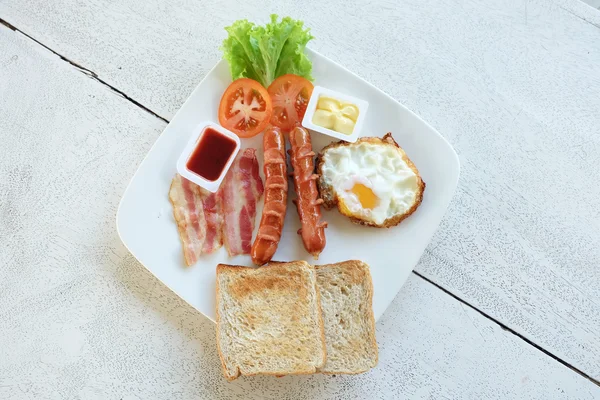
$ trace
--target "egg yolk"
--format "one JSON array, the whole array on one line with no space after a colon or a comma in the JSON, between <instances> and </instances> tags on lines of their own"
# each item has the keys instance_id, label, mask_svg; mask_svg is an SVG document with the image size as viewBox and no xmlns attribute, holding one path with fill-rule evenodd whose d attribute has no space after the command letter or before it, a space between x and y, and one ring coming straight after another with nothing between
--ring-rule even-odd
<instances>
[{"instance_id":1,"label":"egg yolk","mask_svg":"<svg viewBox=\"0 0 600 400\"><path fill-rule=\"evenodd\" d=\"M370 188L362 184L358 183L353 186L351 190L352 194L353 193L357 196L363 208L367 209L371 209L375 208L378 202L378 198Z\"/></svg>"}]
</instances>

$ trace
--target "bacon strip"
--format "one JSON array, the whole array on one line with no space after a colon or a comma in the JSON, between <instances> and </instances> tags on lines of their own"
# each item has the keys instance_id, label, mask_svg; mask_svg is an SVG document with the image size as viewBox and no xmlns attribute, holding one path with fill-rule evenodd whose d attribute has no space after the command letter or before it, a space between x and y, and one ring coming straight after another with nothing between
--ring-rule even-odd
<instances>
[{"instance_id":1,"label":"bacon strip","mask_svg":"<svg viewBox=\"0 0 600 400\"><path fill-rule=\"evenodd\" d=\"M222 246L224 242L230 256L250 253L256 214L257 203L264 191L263 184L259 174L258 161L255 154L255 149L246 149L235 160L217 193L211 193L182 177L178 173L173 179L169 192L169 198L173 206L173 211L182 244L186 265L190 266L198 261L200 255L214 252Z\"/></svg>"},{"instance_id":2,"label":"bacon strip","mask_svg":"<svg viewBox=\"0 0 600 400\"><path fill-rule=\"evenodd\" d=\"M204 246L206 237L207 225L204 212L202 196L196 185L177 174L172 181L169 193L169 198L173 206L173 211L182 244L185 261L188 266L194 264L198 259Z\"/></svg>"},{"instance_id":3,"label":"bacon strip","mask_svg":"<svg viewBox=\"0 0 600 400\"><path fill-rule=\"evenodd\" d=\"M219 190L223 206L224 220L223 228L224 242L230 256L242 254L250 254L252 243L252 234L255 226L256 206L264 191L263 183L259 175L259 167L255 149L249 148L240 153L232 165Z\"/></svg>"},{"instance_id":4,"label":"bacon strip","mask_svg":"<svg viewBox=\"0 0 600 400\"><path fill-rule=\"evenodd\" d=\"M222 223L223 225L222 206L219 195L218 194L210 192L198 186L196 186L203 198L203 203L204 215L207 225L206 236L202 250L202 253L208 254L213 252L220 248L223 244Z\"/></svg>"}]
</instances>

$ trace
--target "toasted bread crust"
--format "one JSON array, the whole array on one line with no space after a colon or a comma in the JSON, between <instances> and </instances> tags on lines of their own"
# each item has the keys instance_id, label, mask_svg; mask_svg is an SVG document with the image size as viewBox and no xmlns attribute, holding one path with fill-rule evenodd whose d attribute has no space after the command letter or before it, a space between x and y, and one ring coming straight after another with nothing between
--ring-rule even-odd
<instances>
[{"instance_id":1,"label":"toasted bread crust","mask_svg":"<svg viewBox=\"0 0 600 400\"><path fill-rule=\"evenodd\" d=\"M348 214L344 212L338 207L338 211L347 217L356 224L381 228L389 228L397 225L409 216L414 213L422 202L424 192L426 185L422 179L415 165L408 157L404 151L393 138L391 133L387 133L383 138L373 137L363 137L358 139L356 143L365 142L377 144L383 144L395 147L400 153L402 158L417 177L418 188L415 201L411 207L404 214L399 214L387 219L381 224L377 224L371 221L367 221ZM319 178L317 182L320 196L324 201L322 205L327 209L331 209L338 206L338 200L332 187ZM343 141L338 141L330 144L322 149L318 155L316 161L316 166L317 174L322 177L323 158L327 150L342 146L347 146L353 144Z\"/></svg>"},{"instance_id":2,"label":"toasted bread crust","mask_svg":"<svg viewBox=\"0 0 600 400\"><path fill-rule=\"evenodd\" d=\"M227 373L227 369L223 353L222 354L220 343L218 339L220 336L220 324L219 301L221 297L220 294L220 288L219 281L220 280L216 279L216 289L215 287L216 295L216 306L216 336L217 352L222 365L222 369L225 377L229 382L235 379L239 376L239 367L237 370L237 375L232 376ZM218 264L216 268L217 274L218 275L220 270L225 270L226 265L222 264Z\"/></svg>"},{"instance_id":3,"label":"toasted bread crust","mask_svg":"<svg viewBox=\"0 0 600 400\"><path fill-rule=\"evenodd\" d=\"M284 262L280 262L272 261L260 267L248 267L235 265L219 264L216 266L217 274L236 274L243 270L256 270L264 268L280 269L279 273L285 280L267 279L263 281L252 277L235 289L233 295L239 297L249 296L255 291L260 291L264 289L292 290L296 291L300 288L295 284L300 277L298 271L289 270L296 264L302 264L303 267L307 267L314 270L314 267L304 261ZM298 369L292 372L287 372L283 374L279 371L275 372L271 372L267 371L243 373L237 365L236 368L236 375L229 375L224 355L220 345L220 325L221 316L219 310L219 302L221 290L219 283L219 279L216 280L216 326L217 350L222 365L224 376L228 381L232 381L241 375L247 376L262 375L278 376L314 374L321 367L326 363L326 349L324 325L319 291L316 287L316 270L315 273L315 295L322 348L322 355L320 364L304 369Z\"/></svg>"}]
</instances>

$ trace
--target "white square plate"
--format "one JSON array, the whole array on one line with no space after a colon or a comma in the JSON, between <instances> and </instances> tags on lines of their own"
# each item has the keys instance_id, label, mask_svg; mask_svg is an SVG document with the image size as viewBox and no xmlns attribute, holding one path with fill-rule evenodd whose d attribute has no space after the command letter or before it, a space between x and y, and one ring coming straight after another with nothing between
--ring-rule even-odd
<instances>
[{"instance_id":1,"label":"white square plate","mask_svg":"<svg viewBox=\"0 0 600 400\"><path fill-rule=\"evenodd\" d=\"M330 223L326 231L327 244L318 261L319 265L353 259L362 260L371 266L374 289L373 306L376 320L380 317L396 295L423 253L442 219L456 188L460 169L458 157L449 143L435 130L408 109L378 89L322 55L308 49L307 54L312 61L315 84L353 95L370 103L361 136L380 136L390 132L417 167L426 185L423 201L417 211L398 226L388 229L380 229L355 225L336 211L323 211L323 219ZM117 229L124 244L135 257L160 280L184 300L213 321L215 317L215 276L217 263L252 265L250 256L228 257L224 247L213 254L204 256L193 266L185 267L181 245L168 196L171 181L176 172L177 160L199 122L206 120L218 121L217 112L220 98L231 80L227 62L222 59L208 74L194 91L163 132L139 167L124 195L117 214ZM273 260L286 261L302 259L314 264L314 260L304 249L297 231L300 226L295 206L290 201L296 196L291 193L282 238ZM242 142L242 147L257 147L257 156L262 165L262 135ZM314 132L312 138L315 153L334 139ZM257 212L257 226L262 212L262 203Z\"/></svg>"}]
</instances>

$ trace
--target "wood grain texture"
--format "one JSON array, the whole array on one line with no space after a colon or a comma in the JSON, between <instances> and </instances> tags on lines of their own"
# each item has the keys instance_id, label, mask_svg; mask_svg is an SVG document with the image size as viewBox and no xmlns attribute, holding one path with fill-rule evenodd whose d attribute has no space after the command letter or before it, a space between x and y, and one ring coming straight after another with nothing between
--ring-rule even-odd
<instances>
[{"instance_id":1,"label":"wood grain texture","mask_svg":"<svg viewBox=\"0 0 600 400\"><path fill-rule=\"evenodd\" d=\"M456 199L417 270L429 278L591 376L600 379L600 245L600 167L600 13L577 0L497 0L387 1L342 8L343 2L297 1L286 3L271 1L257 3L222 0L209 2L152 0L96 1L55 0L28 5L20 0L0 0L0 16L65 56L95 71L101 78L168 119L220 55L218 48L225 34L222 27L241 17L263 22L272 11L306 20L317 38L311 46L354 71L416 111L453 143L461 158L463 172ZM344 18L330 17L343 8Z\"/></svg>"},{"instance_id":2,"label":"wood grain texture","mask_svg":"<svg viewBox=\"0 0 600 400\"><path fill-rule=\"evenodd\" d=\"M592 7L598 9L600 9L600 0L582 0L583 2Z\"/></svg>"},{"instance_id":3,"label":"wood grain texture","mask_svg":"<svg viewBox=\"0 0 600 400\"><path fill-rule=\"evenodd\" d=\"M127 252L115 232L114 217L121 193L137 164L164 127L163 122L135 106L18 33L0 27L0 232L0 399L120 399L244 398L249 399L471 398L475 399L510 398L600 399L600 388L418 277L413 276L377 326L380 355L379 367L366 374L354 377L311 376L280 379L263 377L228 383L223 379L216 349L214 326L160 283Z\"/></svg>"}]
</instances>

